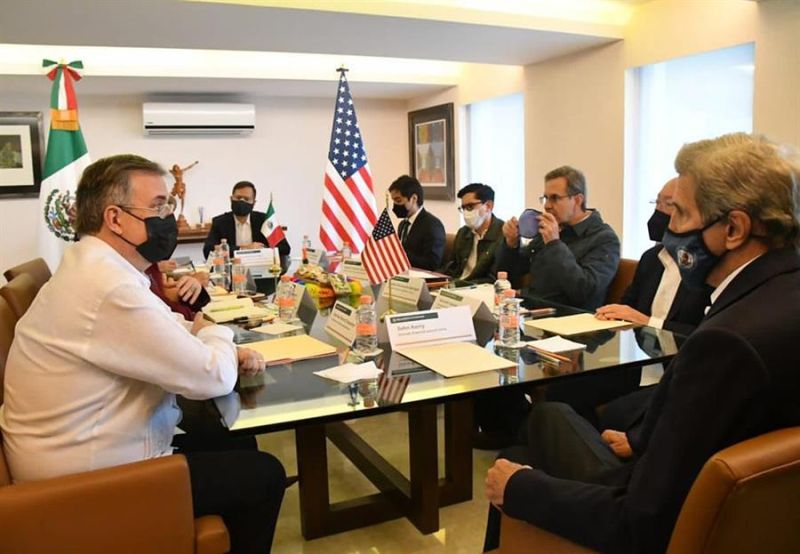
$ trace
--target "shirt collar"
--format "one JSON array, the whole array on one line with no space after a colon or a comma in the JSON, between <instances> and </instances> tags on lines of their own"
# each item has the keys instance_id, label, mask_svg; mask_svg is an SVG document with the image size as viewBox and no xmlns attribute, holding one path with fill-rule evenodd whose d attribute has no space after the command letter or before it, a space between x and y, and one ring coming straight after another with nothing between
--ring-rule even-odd
<instances>
[{"instance_id":1,"label":"shirt collar","mask_svg":"<svg viewBox=\"0 0 800 554\"><path fill-rule=\"evenodd\" d=\"M234 221L235 225L239 226L243 226L245 225L249 226L251 221L250 220L250 215L249 213L245 222L241 223L240 222L234 214Z\"/></svg>"},{"instance_id":2,"label":"shirt collar","mask_svg":"<svg viewBox=\"0 0 800 554\"><path fill-rule=\"evenodd\" d=\"M751 259L736 269L725 278L715 289L710 296L710 303L713 305L725 289L743 270L760 256L760 255Z\"/></svg>"},{"instance_id":3,"label":"shirt collar","mask_svg":"<svg viewBox=\"0 0 800 554\"><path fill-rule=\"evenodd\" d=\"M137 269L109 244L105 241L95 236L89 235L82 235L78 244L84 249L101 251L118 265L120 268L128 273L146 288L150 288L150 281L149 277Z\"/></svg>"},{"instance_id":4,"label":"shirt collar","mask_svg":"<svg viewBox=\"0 0 800 554\"><path fill-rule=\"evenodd\" d=\"M594 226L600 217L596 210L587 210L587 215L579 222L573 225L566 224L565 227L571 228L575 233L576 235L581 236L585 234Z\"/></svg>"},{"instance_id":5,"label":"shirt collar","mask_svg":"<svg viewBox=\"0 0 800 554\"><path fill-rule=\"evenodd\" d=\"M408 217L407 220L410 226L413 224L415 220L423 210L424 208L422 205L413 215Z\"/></svg>"}]
</instances>

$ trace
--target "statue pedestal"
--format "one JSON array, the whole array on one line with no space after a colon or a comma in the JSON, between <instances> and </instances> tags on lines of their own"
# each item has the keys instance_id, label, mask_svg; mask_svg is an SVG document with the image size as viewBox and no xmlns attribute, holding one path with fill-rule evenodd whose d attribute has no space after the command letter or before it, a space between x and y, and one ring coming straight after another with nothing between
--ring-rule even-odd
<instances>
[{"instance_id":1,"label":"statue pedestal","mask_svg":"<svg viewBox=\"0 0 800 554\"><path fill-rule=\"evenodd\" d=\"M187 230L191 228L187 221L184 215L180 214L177 219L177 226L179 231L183 230Z\"/></svg>"}]
</instances>

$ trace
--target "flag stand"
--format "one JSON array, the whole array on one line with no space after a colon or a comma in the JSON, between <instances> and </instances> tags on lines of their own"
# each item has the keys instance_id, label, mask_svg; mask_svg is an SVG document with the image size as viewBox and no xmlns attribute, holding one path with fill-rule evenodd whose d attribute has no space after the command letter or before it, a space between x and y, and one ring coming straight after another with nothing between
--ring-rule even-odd
<instances>
[{"instance_id":1,"label":"flag stand","mask_svg":"<svg viewBox=\"0 0 800 554\"><path fill-rule=\"evenodd\" d=\"M273 261L271 266L270 271L273 275L275 286L274 297L277 301L277 292L280 274L282 268L280 264L280 260L277 249L274 247L272 248L273 254Z\"/></svg>"}]
</instances>

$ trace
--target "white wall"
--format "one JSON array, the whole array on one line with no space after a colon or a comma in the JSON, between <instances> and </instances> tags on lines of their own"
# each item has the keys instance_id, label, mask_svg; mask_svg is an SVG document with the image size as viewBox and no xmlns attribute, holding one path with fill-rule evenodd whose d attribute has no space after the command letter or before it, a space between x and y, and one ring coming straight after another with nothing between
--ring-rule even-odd
<instances>
[{"instance_id":1,"label":"white wall","mask_svg":"<svg viewBox=\"0 0 800 554\"><path fill-rule=\"evenodd\" d=\"M203 205L207 217L229 210L229 190L237 180L251 180L258 188L257 209L265 210L272 192L280 223L289 227L288 238L293 245L298 245L302 234L309 234L316 243L321 209L322 186L333 113L333 98L256 98L257 128L251 137L144 137L141 131L141 97L81 96L78 89L82 127L92 159L123 152L137 153L170 167L175 163L186 165L198 159L200 163L184 175L187 186L186 216L190 223L198 222L197 207ZM408 170L407 139L407 110L405 101L359 100L357 85L353 89L359 121L363 133L377 194L384 190L393 179ZM30 258L36 249L36 234L40 219L38 199L0 200L0 270ZM41 98L10 97L0 95L0 103L4 110L45 110L48 99L45 89ZM168 186L172 184L172 177L167 175Z\"/></svg>"}]
</instances>

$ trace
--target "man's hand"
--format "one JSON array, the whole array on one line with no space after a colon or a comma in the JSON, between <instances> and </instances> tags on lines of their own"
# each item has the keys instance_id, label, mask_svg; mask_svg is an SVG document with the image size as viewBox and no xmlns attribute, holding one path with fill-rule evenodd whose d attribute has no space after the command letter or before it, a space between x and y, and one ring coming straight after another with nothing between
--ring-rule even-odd
<instances>
[{"instance_id":1,"label":"man's hand","mask_svg":"<svg viewBox=\"0 0 800 554\"><path fill-rule=\"evenodd\" d=\"M485 494L490 503L499 509L502 508L505 490L508 481L513 474L522 469L533 469L529 466L525 466L500 458L495 463L488 471L485 483Z\"/></svg>"},{"instance_id":2,"label":"man's hand","mask_svg":"<svg viewBox=\"0 0 800 554\"><path fill-rule=\"evenodd\" d=\"M602 320L623 320L638 324L647 325L649 321L649 317L627 305L617 304L610 304L596 309L595 318Z\"/></svg>"},{"instance_id":3,"label":"man's hand","mask_svg":"<svg viewBox=\"0 0 800 554\"><path fill-rule=\"evenodd\" d=\"M607 443L617 457L623 459L627 459L633 457L633 452L628 440L626 433L619 431L607 429L601 435L602 439Z\"/></svg>"},{"instance_id":4,"label":"man's hand","mask_svg":"<svg viewBox=\"0 0 800 554\"><path fill-rule=\"evenodd\" d=\"M214 325L214 323L209 320L205 319L202 313L198 312L195 316L191 330L191 333L196 336L201 329Z\"/></svg>"},{"instance_id":5,"label":"man's hand","mask_svg":"<svg viewBox=\"0 0 800 554\"><path fill-rule=\"evenodd\" d=\"M263 355L256 351L248 348L241 347L237 347L237 354L239 366L239 374L249 376L260 374L265 370L265 361Z\"/></svg>"},{"instance_id":6,"label":"man's hand","mask_svg":"<svg viewBox=\"0 0 800 554\"><path fill-rule=\"evenodd\" d=\"M502 230L507 245L511 248L517 248L519 244L519 227L517 217L513 217L504 223Z\"/></svg>"},{"instance_id":7,"label":"man's hand","mask_svg":"<svg viewBox=\"0 0 800 554\"><path fill-rule=\"evenodd\" d=\"M174 260L164 260L156 263L158 268L161 273L168 273L175 270L177 267L177 262Z\"/></svg>"},{"instance_id":8,"label":"man's hand","mask_svg":"<svg viewBox=\"0 0 800 554\"><path fill-rule=\"evenodd\" d=\"M193 304L199 296L202 290L202 286L196 278L192 276L187 275L180 278L173 286L176 288L178 297L188 304Z\"/></svg>"},{"instance_id":9,"label":"man's hand","mask_svg":"<svg viewBox=\"0 0 800 554\"><path fill-rule=\"evenodd\" d=\"M539 231L545 244L547 244L555 240L558 240L560 236L559 234L560 230L559 224L556 218L551 213L545 212L539 216Z\"/></svg>"}]
</instances>

